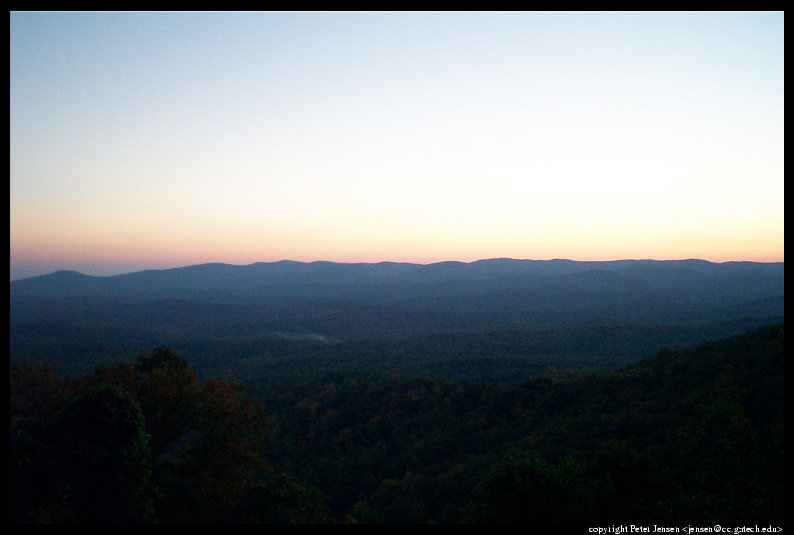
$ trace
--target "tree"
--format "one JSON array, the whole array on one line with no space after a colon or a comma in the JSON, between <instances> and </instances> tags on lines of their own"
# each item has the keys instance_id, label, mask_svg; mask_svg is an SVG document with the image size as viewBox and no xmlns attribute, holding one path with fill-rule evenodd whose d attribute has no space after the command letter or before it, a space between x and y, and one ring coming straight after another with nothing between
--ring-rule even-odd
<instances>
[{"instance_id":1,"label":"tree","mask_svg":"<svg viewBox=\"0 0 794 535\"><path fill-rule=\"evenodd\" d=\"M11 480L12 508L12 522L96 523L137 523L151 521L154 490L151 484L152 465L143 416L137 403L128 393L117 387L105 385L77 396L54 415L24 422L18 420L12 425Z\"/></svg>"},{"instance_id":2,"label":"tree","mask_svg":"<svg viewBox=\"0 0 794 535\"><path fill-rule=\"evenodd\" d=\"M13 523L123 522L128 523L159 521L170 523L234 522L242 508L262 503L262 487L271 471L262 454L268 419L261 407L246 396L243 387L214 379L198 381L186 362L167 347L162 346L133 362L116 362L81 379L56 378L50 364L20 364L11 366L10 455L10 516ZM291 498L296 505L301 492L297 489Z\"/></svg>"},{"instance_id":3,"label":"tree","mask_svg":"<svg viewBox=\"0 0 794 535\"><path fill-rule=\"evenodd\" d=\"M10 393L9 476L10 519L11 523L36 523L52 521L58 508L59 498L52 484L52 477L58 467L53 455L54 447L49 438L53 416L61 411L75 395L77 381L57 376L56 370L51 361L20 361L11 363L9 381Z\"/></svg>"},{"instance_id":4,"label":"tree","mask_svg":"<svg viewBox=\"0 0 794 535\"><path fill-rule=\"evenodd\" d=\"M186 360L179 357L168 347L162 345L149 354L140 356L136 363L118 363L106 368L99 369L86 380L86 385L115 384L128 390L137 400L145 417L153 459L153 480L160 492L156 507L159 520L170 523L227 522L234 509L244 500L250 486L255 485L270 472L262 450L267 428L267 414L245 395L243 387L215 379L197 381L196 374L190 370Z\"/></svg>"},{"instance_id":5,"label":"tree","mask_svg":"<svg viewBox=\"0 0 794 535\"><path fill-rule=\"evenodd\" d=\"M25 361L11 362L9 379L10 393L10 419L35 417L53 414L62 408L74 396L78 383L73 379L59 376L55 365L49 360L36 362L32 361Z\"/></svg>"}]
</instances>

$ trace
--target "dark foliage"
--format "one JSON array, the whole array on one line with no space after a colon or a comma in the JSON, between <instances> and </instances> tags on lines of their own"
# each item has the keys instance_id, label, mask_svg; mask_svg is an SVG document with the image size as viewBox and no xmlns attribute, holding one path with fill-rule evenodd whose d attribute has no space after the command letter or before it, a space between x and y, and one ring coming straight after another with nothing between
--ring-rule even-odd
<instances>
[{"instance_id":1,"label":"dark foliage","mask_svg":"<svg viewBox=\"0 0 794 535\"><path fill-rule=\"evenodd\" d=\"M79 379L56 378L50 365L25 363L12 366L10 481L11 523L140 523L144 522L195 523L233 522L240 518L267 519L266 515L255 516L251 509L264 489L272 489L271 470L261 454L267 421L265 413L245 395L242 388L213 378L198 382L184 359L177 357L168 347L159 347L150 354L141 356L136 364L119 362ZM296 518L307 519L322 500L295 484L285 500L291 499ZM300 502L303 498L316 500L312 504Z\"/></svg>"},{"instance_id":2,"label":"dark foliage","mask_svg":"<svg viewBox=\"0 0 794 535\"><path fill-rule=\"evenodd\" d=\"M152 520L154 489L151 485L152 461L144 425L144 418L138 405L127 392L112 386L103 386L78 396L69 402L54 417L44 420L12 420L11 451L11 475L12 521L27 522L89 523L138 523Z\"/></svg>"},{"instance_id":3,"label":"dark foliage","mask_svg":"<svg viewBox=\"0 0 794 535\"><path fill-rule=\"evenodd\" d=\"M330 522L330 517L322 496L318 489L282 474L278 474L267 478L260 483L249 487L244 498L230 519L236 523L245 524L322 524Z\"/></svg>"},{"instance_id":4,"label":"dark foliage","mask_svg":"<svg viewBox=\"0 0 794 535\"><path fill-rule=\"evenodd\" d=\"M742 335L634 358L629 366L593 374L551 374L531 380L502 382L468 381L446 374L420 376L385 372L327 372L308 364L287 374L253 376L245 388L216 379L199 380L185 361L163 346L133 362L116 362L79 379L63 377L45 364L16 363L11 366L11 517L13 522L66 522L87 514L83 504L105 501L112 520L205 523L467 523L705 525L783 525L783 323L747 331ZM81 478L102 464L108 476L93 487ZM499 337L466 337L469 347L493 344ZM127 423L111 434L100 432L110 417ZM140 442L142 428L148 435L148 455ZM439 370L455 361L439 359ZM132 486L117 484L121 473Z\"/></svg>"},{"instance_id":5,"label":"dark foliage","mask_svg":"<svg viewBox=\"0 0 794 535\"><path fill-rule=\"evenodd\" d=\"M663 351L632 366L617 371L569 379L540 379L518 384L489 385L442 379L335 374L304 378L289 385L259 384L255 386L272 413L269 453L272 463L314 484L324 492L337 519L350 515L362 522L525 522L558 523L565 519L576 522L692 523L717 522L783 524L783 329L782 324L677 351Z\"/></svg>"}]
</instances>

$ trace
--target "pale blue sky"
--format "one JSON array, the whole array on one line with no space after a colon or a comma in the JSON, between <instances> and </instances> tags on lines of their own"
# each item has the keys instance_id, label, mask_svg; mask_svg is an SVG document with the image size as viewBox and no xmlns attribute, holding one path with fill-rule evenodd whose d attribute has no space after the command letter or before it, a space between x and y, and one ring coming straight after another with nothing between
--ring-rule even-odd
<instances>
[{"instance_id":1,"label":"pale blue sky","mask_svg":"<svg viewBox=\"0 0 794 535\"><path fill-rule=\"evenodd\" d=\"M206 262L247 263L272 260L405 261L473 260L490 257L599 259L700 257L710 260L783 261L783 13L113 13L15 13L10 18L10 262L12 279L66 269L101 275Z\"/></svg>"}]
</instances>

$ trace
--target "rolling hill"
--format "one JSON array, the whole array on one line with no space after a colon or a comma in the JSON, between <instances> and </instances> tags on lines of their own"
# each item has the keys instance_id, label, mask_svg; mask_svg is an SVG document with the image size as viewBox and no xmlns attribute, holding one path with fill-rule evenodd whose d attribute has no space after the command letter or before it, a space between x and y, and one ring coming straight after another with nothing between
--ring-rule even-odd
<instances>
[{"instance_id":1,"label":"rolling hill","mask_svg":"<svg viewBox=\"0 0 794 535\"><path fill-rule=\"evenodd\" d=\"M115 348L126 354L139 354L157 345L171 345L201 369L229 369L243 364L272 371L275 362L267 356L279 352L278 362L307 365L373 366L381 370L388 361L398 369L425 372L436 354L459 362L478 358L519 359L531 369L547 369L553 356L549 351L505 354L488 350L471 351L471 337L490 336L504 341L494 347L527 345L526 340L565 340L565 354L587 368L587 361L625 363L627 353L614 350L627 335L634 345L650 351L737 332L783 319L784 263L628 260L593 262L492 259L468 263L444 262L434 264L299 262L286 261L246 265L208 264L103 277L63 271L10 283L11 360L56 355L71 365L80 360L87 371ZM616 338L593 348L593 332L621 332Z\"/></svg>"}]
</instances>

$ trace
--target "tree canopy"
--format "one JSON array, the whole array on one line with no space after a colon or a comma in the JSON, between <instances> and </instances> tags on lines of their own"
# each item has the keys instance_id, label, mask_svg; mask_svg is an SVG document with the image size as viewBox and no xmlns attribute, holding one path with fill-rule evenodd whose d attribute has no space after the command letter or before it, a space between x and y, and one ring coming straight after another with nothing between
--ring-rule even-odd
<instances>
[{"instance_id":1,"label":"tree canopy","mask_svg":"<svg viewBox=\"0 0 794 535\"><path fill-rule=\"evenodd\" d=\"M133 523L151 521L171 523L234 522L243 514L262 522L269 521L265 515L254 516L249 507L264 491L273 492L272 469L265 460L263 447L267 429L267 415L260 406L244 394L243 387L215 379L198 380L187 364L168 347L159 347L132 363L119 361L79 379L57 378L50 363L24 363L11 366L11 522L110 522Z\"/></svg>"}]
</instances>

